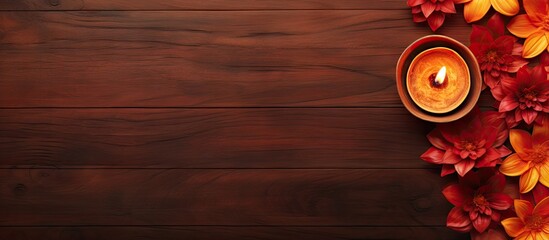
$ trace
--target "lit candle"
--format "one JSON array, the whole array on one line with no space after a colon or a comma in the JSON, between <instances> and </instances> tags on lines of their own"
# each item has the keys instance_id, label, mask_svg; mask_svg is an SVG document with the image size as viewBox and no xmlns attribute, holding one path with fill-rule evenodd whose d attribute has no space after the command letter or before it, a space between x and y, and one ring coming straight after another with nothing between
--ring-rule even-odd
<instances>
[{"instance_id":1,"label":"lit candle","mask_svg":"<svg viewBox=\"0 0 549 240\"><path fill-rule=\"evenodd\" d=\"M424 110L433 113L447 113L457 108L466 98L469 92L471 85L469 69L463 58L453 50L443 47L435 47L424 51L417 55L412 61L408 69L406 83L409 94L414 103Z\"/></svg>"}]
</instances>

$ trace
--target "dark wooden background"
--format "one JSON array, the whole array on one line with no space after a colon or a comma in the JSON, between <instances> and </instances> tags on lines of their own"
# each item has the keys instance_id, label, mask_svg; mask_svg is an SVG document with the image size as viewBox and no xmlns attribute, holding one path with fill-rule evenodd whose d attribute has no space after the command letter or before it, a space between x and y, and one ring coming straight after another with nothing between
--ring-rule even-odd
<instances>
[{"instance_id":1,"label":"dark wooden background","mask_svg":"<svg viewBox=\"0 0 549 240\"><path fill-rule=\"evenodd\" d=\"M395 89L394 70L399 55L413 40L431 33L427 26L414 24L406 0L0 0L0 239L459 239L468 237L445 229L446 214L452 206L441 195L441 189L450 179L440 179L438 167L423 162L419 157L429 146L425 136L434 125L414 118L403 108ZM459 14L449 17L439 33L451 36L467 44L471 28Z\"/></svg>"}]
</instances>

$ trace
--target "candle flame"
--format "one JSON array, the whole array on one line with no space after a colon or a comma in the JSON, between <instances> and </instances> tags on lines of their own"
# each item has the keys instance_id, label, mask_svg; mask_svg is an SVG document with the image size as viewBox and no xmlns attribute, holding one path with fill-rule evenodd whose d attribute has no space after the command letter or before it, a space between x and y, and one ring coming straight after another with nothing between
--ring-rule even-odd
<instances>
[{"instance_id":1,"label":"candle flame","mask_svg":"<svg viewBox=\"0 0 549 240\"><path fill-rule=\"evenodd\" d=\"M446 76L446 67L444 66L443 65L437 74L434 81L435 81L435 83L439 84L439 85L444 83Z\"/></svg>"}]
</instances>

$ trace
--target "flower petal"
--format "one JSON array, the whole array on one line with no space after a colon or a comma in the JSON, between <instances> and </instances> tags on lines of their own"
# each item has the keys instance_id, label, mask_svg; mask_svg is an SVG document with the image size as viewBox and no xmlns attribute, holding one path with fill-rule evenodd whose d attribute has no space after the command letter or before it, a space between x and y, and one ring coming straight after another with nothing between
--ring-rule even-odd
<instances>
[{"instance_id":1,"label":"flower petal","mask_svg":"<svg viewBox=\"0 0 549 240\"><path fill-rule=\"evenodd\" d=\"M510 132L509 138L512 146L514 150L518 153L525 154L527 150L532 149L532 141L530 136L529 133L523 130L517 129L511 129Z\"/></svg>"},{"instance_id":2,"label":"flower petal","mask_svg":"<svg viewBox=\"0 0 549 240\"><path fill-rule=\"evenodd\" d=\"M469 2L472 0L454 0L455 5L456 4L460 4Z\"/></svg>"},{"instance_id":3,"label":"flower petal","mask_svg":"<svg viewBox=\"0 0 549 240\"><path fill-rule=\"evenodd\" d=\"M426 136L431 144L437 148L445 150L448 144L450 144L444 138L438 129L437 128L433 130Z\"/></svg>"},{"instance_id":4,"label":"flower petal","mask_svg":"<svg viewBox=\"0 0 549 240\"><path fill-rule=\"evenodd\" d=\"M477 160L475 165L477 168L490 167L494 167L499 161L497 160L500 160L500 153L493 148L489 148L485 155L483 155L481 159Z\"/></svg>"},{"instance_id":5,"label":"flower petal","mask_svg":"<svg viewBox=\"0 0 549 240\"><path fill-rule=\"evenodd\" d=\"M516 199L515 198L514 203L515 212L520 219L521 220L524 222L527 216L531 215L533 211L534 208L531 202L524 200Z\"/></svg>"},{"instance_id":6,"label":"flower petal","mask_svg":"<svg viewBox=\"0 0 549 240\"><path fill-rule=\"evenodd\" d=\"M436 4L429 0L426 0L421 6L422 11L425 17L428 18L434 12L436 8Z\"/></svg>"},{"instance_id":7,"label":"flower petal","mask_svg":"<svg viewBox=\"0 0 549 240\"><path fill-rule=\"evenodd\" d=\"M472 192L468 191L460 185L458 184L453 184L444 188L442 192L446 199L455 206L457 207L461 207L466 200L466 197L470 195L471 193Z\"/></svg>"},{"instance_id":8,"label":"flower petal","mask_svg":"<svg viewBox=\"0 0 549 240\"><path fill-rule=\"evenodd\" d=\"M473 0L465 4L464 9L464 14L465 20L469 23L479 20L485 16L491 5L490 0Z\"/></svg>"},{"instance_id":9,"label":"flower petal","mask_svg":"<svg viewBox=\"0 0 549 240\"><path fill-rule=\"evenodd\" d=\"M507 26L508 30L514 35L521 38L526 38L533 34L534 32L538 31L538 28L534 25L532 23L529 18L527 14L522 14L517 16L516 16L512 19L511 20Z\"/></svg>"},{"instance_id":10,"label":"flower petal","mask_svg":"<svg viewBox=\"0 0 549 240\"><path fill-rule=\"evenodd\" d=\"M491 4L494 8L495 10L504 15L508 16L512 16L516 15L519 11L519 4L517 0L491 0Z\"/></svg>"},{"instance_id":11,"label":"flower petal","mask_svg":"<svg viewBox=\"0 0 549 240\"><path fill-rule=\"evenodd\" d=\"M519 176L521 175L529 169L529 165L528 162L524 161L515 153L506 158L501 165L499 169L499 171L505 175L510 176Z\"/></svg>"},{"instance_id":12,"label":"flower petal","mask_svg":"<svg viewBox=\"0 0 549 240\"><path fill-rule=\"evenodd\" d=\"M424 16L423 13L419 13L417 14L413 14L413 22L419 23L421 22L425 22L427 20Z\"/></svg>"},{"instance_id":13,"label":"flower petal","mask_svg":"<svg viewBox=\"0 0 549 240\"><path fill-rule=\"evenodd\" d=\"M474 167L475 163L474 161L470 160L462 160L454 165L457 172L462 177Z\"/></svg>"},{"instance_id":14,"label":"flower petal","mask_svg":"<svg viewBox=\"0 0 549 240\"><path fill-rule=\"evenodd\" d=\"M538 182L540 177L538 170L535 168L530 168L530 169L520 176L519 183L520 193L526 193L532 190Z\"/></svg>"},{"instance_id":15,"label":"flower petal","mask_svg":"<svg viewBox=\"0 0 549 240\"><path fill-rule=\"evenodd\" d=\"M491 194L486 194L485 196L488 201L491 208L498 210L505 210L509 208L513 205L513 199L509 196L507 194L501 193L489 193Z\"/></svg>"},{"instance_id":16,"label":"flower petal","mask_svg":"<svg viewBox=\"0 0 549 240\"><path fill-rule=\"evenodd\" d=\"M536 67L532 68L531 75L532 80L535 82L539 82L546 81L547 79L547 73L545 69L542 65L537 65ZM549 33L549 32L547 33L548 35Z\"/></svg>"},{"instance_id":17,"label":"flower petal","mask_svg":"<svg viewBox=\"0 0 549 240\"><path fill-rule=\"evenodd\" d=\"M512 110L518 107L519 105L518 101L516 100L514 95L510 94L501 100L499 107L499 112L507 112Z\"/></svg>"},{"instance_id":18,"label":"flower petal","mask_svg":"<svg viewBox=\"0 0 549 240\"><path fill-rule=\"evenodd\" d=\"M443 164L441 172L441 177L443 177L447 175L451 174L455 172L455 169L453 165L447 164Z\"/></svg>"},{"instance_id":19,"label":"flower petal","mask_svg":"<svg viewBox=\"0 0 549 240\"><path fill-rule=\"evenodd\" d=\"M427 162L435 164L439 164L443 163L443 157L445 152L444 151L434 147L430 147L427 151L420 156L420 158Z\"/></svg>"},{"instance_id":20,"label":"flower petal","mask_svg":"<svg viewBox=\"0 0 549 240\"><path fill-rule=\"evenodd\" d=\"M525 123L529 124L529 125L533 123L537 116L538 112L534 111L536 110L528 109L524 109L526 110L523 110L521 115Z\"/></svg>"},{"instance_id":21,"label":"flower petal","mask_svg":"<svg viewBox=\"0 0 549 240\"><path fill-rule=\"evenodd\" d=\"M549 140L549 124L546 120L542 125L535 125L533 129L532 139L532 143L535 144L541 144L548 140Z\"/></svg>"},{"instance_id":22,"label":"flower petal","mask_svg":"<svg viewBox=\"0 0 549 240\"><path fill-rule=\"evenodd\" d=\"M540 60L539 60L541 64L545 66L549 65L549 52L545 52L540 55Z\"/></svg>"},{"instance_id":23,"label":"flower petal","mask_svg":"<svg viewBox=\"0 0 549 240\"><path fill-rule=\"evenodd\" d=\"M500 14L495 13L488 21L487 23L487 27L493 32L499 36L501 36L505 34L505 27L503 19ZM492 0L493 3L494 0Z\"/></svg>"},{"instance_id":24,"label":"flower petal","mask_svg":"<svg viewBox=\"0 0 549 240\"><path fill-rule=\"evenodd\" d=\"M513 73L518 71L518 69L519 69L529 63L527 62L529 61L524 60L522 57L514 56L514 61L511 62L508 66L508 67L507 71Z\"/></svg>"},{"instance_id":25,"label":"flower petal","mask_svg":"<svg viewBox=\"0 0 549 240\"><path fill-rule=\"evenodd\" d=\"M533 198L534 202L539 202L544 198L548 196L549 196L549 187L547 187L542 184L537 184L535 188L532 191Z\"/></svg>"},{"instance_id":26,"label":"flower petal","mask_svg":"<svg viewBox=\"0 0 549 240\"><path fill-rule=\"evenodd\" d=\"M547 1L545 0L524 0L523 3L524 8L526 12L532 19L532 21L539 21L543 20L543 16L547 15Z\"/></svg>"},{"instance_id":27,"label":"flower petal","mask_svg":"<svg viewBox=\"0 0 549 240\"><path fill-rule=\"evenodd\" d=\"M549 163L545 163L540 169L540 180L539 178L540 183L547 187L549 187Z\"/></svg>"},{"instance_id":28,"label":"flower petal","mask_svg":"<svg viewBox=\"0 0 549 240\"><path fill-rule=\"evenodd\" d=\"M449 164L456 164L462 160L459 156L459 155L454 154L452 150L448 148L444 154L442 163Z\"/></svg>"},{"instance_id":29,"label":"flower petal","mask_svg":"<svg viewBox=\"0 0 549 240\"><path fill-rule=\"evenodd\" d=\"M531 240L549 240L549 234L545 233L544 233L541 231L537 232L533 231L529 234L531 234ZM542 227L543 229L543 226Z\"/></svg>"},{"instance_id":30,"label":"flower petal","mask_svg":"<svg viewBox=\"0 0 549 240\"><path fill-rule=\"evenodd\" d=\"M491 168L482 168L477 171L477 172L483 175L480 175L484 178L481 180L484 181L485 185L489 186L490 192L502 192L505 187L506 183L506 179L504 175L496 171L495 169ZM486 174L492 174L487 179L484 175L486 170Z\"/></svg>"},{"instance_id":31,"label":"flower petal","mask_svg":"<svg viewBox=\"0 0 549 240\"><path fill-rule=\"evenodd\" d=\"M496 149L499 152L500 156L500 157L504 157L512 153L513 152L506 147L507 146L502 145L501 147Z\"/></svg>"},{"instance_id":32,"label":"flower petal","mask_svg":"<svg viewBox=\"0 0 549 240\"><path fill-rule=\"evenodd\" d=\"M533 235L534 233L530 231L526 231L521 234L522 235L517 236L514 240L539 240Z\"/></svg>"},{"instance_id":33,"label":"flower petal","mask_svg":"<svg viewBox=\"0 0 549 240\"><path fill-rule=\"evenodd\" d=\"M481 214L473 221L473 225L476 230L480 233L482 233L487 229L490 224L491 220L490 216L484 215L485 214Z\"/></svg>"},{"instance_id":34,"label":"flower petal","mask_svg":"<svg viewBox=\"0 0 549 240\"><path fill-rule=\"evenodd\" d=\"M494 41L490 31L487 27L478 25L474 24L476 25L473 25L472 30L470 37L470 42L473 43L480 43L481 51L484 43L488 42L490 43Z\"/></svg>"},{"instance_id":35,"label":"flower petal","mask_svg":"<svg viewBox=\"0 0 549 240\"><path fill-rule=\"evenodd\" d=\"M426 0L408 0L407 2L408 6L412 7L420 5L424 3L425 3Z\"/></svg>"},{"instance_id":36,"label":"flower petal","mask_svg":"<svg viewBox=\"0 0 549 240\"><path fill-rule=\"evenodd\" d=\"M445 19L445 14L441 12L433 12L427 19L427 21L429 26L433 32L437 30L443 23Z\"/></svg>"},{"instance_id":37,"label":"flower petal","mask_svg":"<svg viewBox=\"0 0 549 240\"><path fill-rule=\"evenodd\" d=\"M533 214L536 215L540 215L545 217L549 217L549 196L547 197L546 197L538 203L537 204L533 210Z\"/></svg>"},{"instance_id":38,"label":"flower petal","mask_svg":"<svg viewBox=\"0 0 549 240\"><path fill-rule=\"evenodd\" d=\"M456 13L456 8L455 10L454 2L449 0L445 0L447 1L439 2L439 4L440 10L445 13Z\"/></svg>"},{"instance_id":39,"label":"flower petal","mask_svg":"<svg viewBox=\"0 0 549 240\"><path fill-rule=\"evenodd\" d=\"M532 58L538 55L543 52L547 48L549 44L548 40L543 31L537 31L531 35L525 40L524 44L524 48L522 56L525 58Z\"/></svg>"},{"instance_id":40,"label":"flower petal","mask_svg":"<svg viewBox=\"0 0 549 240\"><path fill-rule=\"evenodd\" d=\"M468 215L462 208L458 207L454 207L449 213L447 219L447 227L456 231L463 232L468 232L471 230L472 226L471 222Z\"/></svg>"},{"instance_id":41,"label":"flower petal","mask_svg":"<svg viewBox=\"0 0 549 240\"><path fill-rule=\"evenodd\" d=\"M489 229L483 233L479 233L475 231L471 232L471 240L507 240L505 233L498 229Z\"/></svg>"},{"instance_id":42,"label":"flower petal","mask_svg":"<svg viewBox=\"0 0 549 240\"><path fill-rule=\"evenodd\" d=\"M514 217L512 218L508 218L504 220L500 221L508 235L512 237L516 237L521 234L525 231L525 225L523 221L519 218Z\"/></svg>"}]
</instances>

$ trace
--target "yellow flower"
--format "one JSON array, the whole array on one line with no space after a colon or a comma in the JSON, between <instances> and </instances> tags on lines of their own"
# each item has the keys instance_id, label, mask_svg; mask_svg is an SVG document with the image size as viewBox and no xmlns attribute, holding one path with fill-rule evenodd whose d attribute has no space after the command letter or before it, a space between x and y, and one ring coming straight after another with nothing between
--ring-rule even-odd
<instances>
[{"instance_id":1,"label":"yellow flower","mask_svg":"<svg viewBox=\"0 0 549 240\"><path fill-rule=\"evenodd\" d=\"M526 38L522 54L523 58L532 58L542 53L546 49L549 51L548 47L549 43L549 13L548 0L524 0L523 2L526 14L522 14L515 17L509 22L508 29L514 35L521 38Z\"/></svg>"},{"instance_id":2,"label":"yellow flower","mask_svg":"<svg viewBox=\"0 0 549 240\"><path fill-rule=\"evenodd\" d=\"M542 240L549 239L549 197L546 197L538 203L534 208L531 203L525 200L519 200L517 199L514 201L515 211L518 217L514 217L506 219L501 222L507 234L517 240Z\"/></svg>"},{"instance_id":3,"label":"yellow flower","mask_svg":"<svg viewBox=\"0 0 549 240\"><path fill-rule=\"evenodd\" d=\"M516 15L519 11L519 5L518 0L465 0L455 0L456 3L465 3L464 10L464 14L465 20L469 23L480 20L482 18L483 18L490 8L492 5L496 11L504 15L508 16L512 16Z\"/></svg>"},{"instance_id":4,"label":"yellow flower","mask_svg":"<svg viewBox=\"0 0 549 240\"><path fill-rule=\"evenodd\" d=\"M511 144L516 152L505 159L499 169L502 173L508 176L520 176L519 185L521 194L531 191L538 182L538 181L549 188L549 121L543 121L543 125L535 125L532 136L530 136L525 130L511 129L509 137Z\"/></svg>"}]
</instances>

